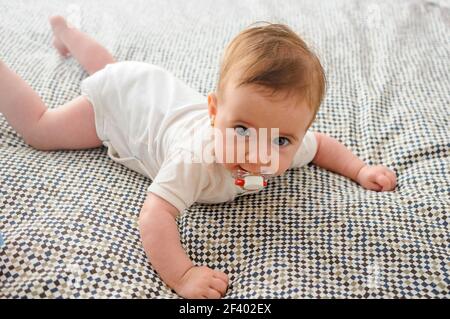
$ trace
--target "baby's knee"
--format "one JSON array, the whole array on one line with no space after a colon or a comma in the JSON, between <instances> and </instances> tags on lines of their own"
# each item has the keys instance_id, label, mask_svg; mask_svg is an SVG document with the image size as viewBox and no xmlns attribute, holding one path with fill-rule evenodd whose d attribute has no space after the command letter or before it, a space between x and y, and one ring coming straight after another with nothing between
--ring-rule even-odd
<instances>
[{"instance_id":1,"label":"baby's knee","mask_svg":"<svg viewBox=\"0 0 450 319\"><path fill-rule=\"evenodd\" d=\"M22 138L26 144L38 150L45 151L55 150L58 148L54 144L53 138L49 135L48 125L43 119L47 110L35 123L24 132L22 134Z\"/></svg>"},{"instance_id":2,"label":"baby's knee","mask_svg":"<svg viewBox=\"0 0 450 319\"><path fill-rule=\"evenodd\" d=\"M22 137L25 143L29 146L37 150L44 151L48 151L55 150L55 147L38 137L34 136L33 137L31 133L27 135Z\"/></svg>"}]
</instances>

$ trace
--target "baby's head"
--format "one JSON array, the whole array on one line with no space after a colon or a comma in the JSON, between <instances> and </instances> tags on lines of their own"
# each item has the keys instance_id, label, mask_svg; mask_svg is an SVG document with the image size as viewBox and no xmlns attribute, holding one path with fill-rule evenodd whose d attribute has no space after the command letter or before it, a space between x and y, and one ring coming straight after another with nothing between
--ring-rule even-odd
<instances>
[{"instance_id":1,"label":"baby's head","mask_svg":"<svg viewBox=\"0 0 450 319\"><path fill-rule=\"evenodd\" d=\"M227 47L222 58L217 90L208 95L208 111L215 129L221 133L221 139L216 138L215 149L216 154L220 154L219 159L228 170L233 171L240 169L259 174L262 167L270 165L266 162L272 154L277 154L278 164L272 174L281 175L287 170L307 131L315 118L325 92L325 75L319 60L298 35L285 25L267 23L262 26L251 27L240 32ZM231 151L237 154L236 146L244 144L245 152L245 160L232 156L233 160L226 159L223 155ZM248 146L248 140L253 134L257 134L258 145L256 149ZM269 157L262 158L259 148L264 146ZM261 139L261 128L267 129L267 137ZM226 131L234 135L232 145L227 137ZM279 129L279 135L275 136L271 135L271 129Z\"/></svg>"}]
</instances>

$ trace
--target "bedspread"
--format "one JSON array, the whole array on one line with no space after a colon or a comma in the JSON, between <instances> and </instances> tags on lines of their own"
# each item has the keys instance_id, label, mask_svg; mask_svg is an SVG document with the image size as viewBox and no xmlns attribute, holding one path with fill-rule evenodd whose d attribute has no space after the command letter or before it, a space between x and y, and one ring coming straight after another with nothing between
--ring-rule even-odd
<instances>
[{"instance_id":1,"label":"bedspread","mask_svg":"<svg viewBox=\"0 0 450 319\"><path fill-rule=\"evenodd\" d=\"M311 164L288 172L274 179L264 191L237 199L230 203L212 205L195 204L177 219L182 243L193 262L228 272L231 282L226 298L450 298L449 256L450 166L450 10L448 1L253 1L249 0L147 1L14 1L0 0L0 58L28 82L52 109L80 95L80 81L87 76L75 59L61 59L51 44L52 37L47 18L52 14L63 14L74 24L106 46L118 60L138 60L162 65L204 95L215 88L221 55L226 45L239 31L258 20L288 24L306 40L322 60L327 76L327 95L311 128L337 138L368 164L383 164L397 172L398 184L394 192L377 192L366 190L349 179ZM147 261L139 236L137 218L151 180L109 160L105 148L75 151L38 151L25 144L0 114L0 232L4 240L0 250L0 298L177 298L176 294L164 284Z\"/></svg>"}]
</instances>

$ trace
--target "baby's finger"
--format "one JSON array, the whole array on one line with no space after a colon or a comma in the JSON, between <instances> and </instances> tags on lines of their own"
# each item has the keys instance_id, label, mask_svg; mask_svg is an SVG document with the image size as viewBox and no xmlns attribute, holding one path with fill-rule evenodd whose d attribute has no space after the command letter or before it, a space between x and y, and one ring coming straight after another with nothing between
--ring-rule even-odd
<instances>
[{"instance_id":1,"label":"baby's finger","mask_svg":"<svg viewBox=\"0 0 450 319\"><path fill-rule=\"evenodd\" d=\"M396 184L395 180L393 179L391 175L385 172L384 175L385 176L389 179L390 183L389 189L388 187L387 190L393 190L395 188Z\"/></svg>"},{"instance_id":2,"label":"baby's finger","mask_svg":"<svg viewBox=\"0 0 450 319\"><path fill-rule=\"evenodd\" d=\"M227 285L223 280L217 278L213 278L211 284L210 283L210 288L214 289L220 292L222 296L225 295L228 286Z\"/></svg>"},{"instance_id":3,"label":"baby's finger","mask_svg":"<svg viewBox=\"0 0 450 319\"><path fill-rule=\"evenodd\" d=\"M228 277L225 273L218 271L214 271L213 276L213 277L221 280L228 286Z\"/></svg>"},{"instance_id":4,"label":"baby's finger","mask_svg":"<svg viewBox=\"0 0 450 319\"><path fill-rule=\"evenodd\" d=\"M396 174L391 170L387 170L385 173L388 175L393 183L394 187L397 183Z\"/></svg>"},{"instance_id":5,"label":"baby's finger","mask_svg":"<svg viewBox=\"0 0 450 319\"><path fill-rule=\"evenodd\" d=\"M382 188L383 187L377 184L378 183L370 182L371 181L367 182L367 187L365 187L371 190L380 191Z\"/></svg>"},{"instance_id":6,"label":"baby's finger","mask_svg":"<svg viewBox=\"0 0 450 319\"><path fill-rule=\"evenodd\" d=\"M375 182L381 186L382 186L382 190L389 189L391 188L391 182L389 178L385 175L384 174L380 174L376 176Z\"/></svg>"},{"instance_id":7,"label":"baby's finger","mask_svg":"<svg viewBox=\"0 0 450 319\"><path fill-rule=\"evenodd\" d=\"M209 299L220 299L222 296L220 292L214 289L210 288L209 288L206 293L205 296Z\"/></svg>"}]
</instances>

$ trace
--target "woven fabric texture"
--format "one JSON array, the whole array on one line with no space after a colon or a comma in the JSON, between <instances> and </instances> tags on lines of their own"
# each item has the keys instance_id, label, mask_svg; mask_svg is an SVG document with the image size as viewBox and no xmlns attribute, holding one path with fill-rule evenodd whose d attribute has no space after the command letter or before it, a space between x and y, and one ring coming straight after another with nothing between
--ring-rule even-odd
<instances>
[{"instance_id":1,"label":"woven fabric texture","mask_svg":"<svg viewBox=\"0 0 450 319\"><path fill-rule=\"evenodd\" d=\"M194 262L225 271L231 276L227 298L376 298L381 297L450 298L450 260L448 215L450 210L450 71L450 10L447 1L253 1L247 0L147 1L14 1L0 0L0 58L31 85L49 107L55 108L80 95L80 81L87 76L75 59L61 59L51 44L52 37L47 18L52 14L63 14L74 24L106 46L118 60L145 61L163 66L204 95L215 88L221 55L225 46L239 31L258 20L289 24L317 52L325 67L328 84L327 94L312 128L338 139L368 164L384 164L396 172L398 180L396 191L381 193L367 190L348 179L310 164L275 179L260 193L238 198L231 203L212 205L194 204L178 221L183 245ZM150 180L110 160L105 148L77 151L39 151L27 146L0 114L0 230L4 242L0 249L0 297L25 298L177 298L176 294L164 284L148 263L140 241L137 220Z\"/></svg>"}]
</instances>

